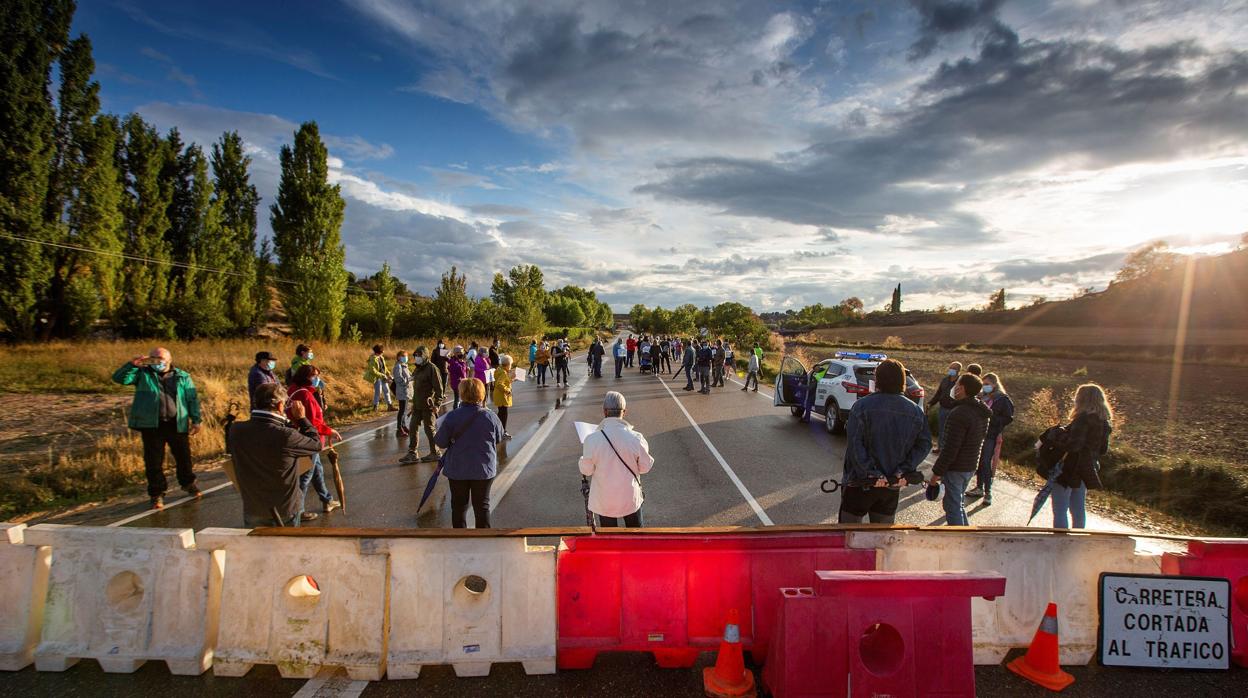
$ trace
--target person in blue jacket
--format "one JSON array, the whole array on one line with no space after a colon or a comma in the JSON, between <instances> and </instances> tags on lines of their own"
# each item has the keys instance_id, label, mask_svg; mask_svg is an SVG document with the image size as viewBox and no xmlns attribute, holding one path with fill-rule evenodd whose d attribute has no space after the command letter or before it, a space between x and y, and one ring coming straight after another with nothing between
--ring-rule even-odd
<instances>
[{"instance_id":1,"label":"person in blue jacket","mask_svg":"<svg viewBox=\"0 0 1248 698\"><path fill-rule=\"evenodd\" d=\"M498 417L484 406L485 396L485 384L477 378L466 378L459 383L460 405L445 416L434 437L437 447L443 450L442 470L450 485L453 528L466 528L466 513L470 500L474 512L475 528L490 528L489 496L493 480L497 473L497 446L504 438L504 429Z\"/></svg>"},{"instance_id":2,"label":"person in blue jacket","mask_svg":"<svg viewBox=\"0 0 1248 698\"><path fill-rule=\"evenodd\" d=\"M842 483L844 488L838 517L839 523L860 523L868 515L871 523L894 523L901 487L923 483L923 478L918 469L931 450L932 438L923 409L904 395L906 373L902 362L887 358L877 366L875 374L876 392L856 400L850 412L847 425L847 444Z\"/></svg>"}]
</instances>

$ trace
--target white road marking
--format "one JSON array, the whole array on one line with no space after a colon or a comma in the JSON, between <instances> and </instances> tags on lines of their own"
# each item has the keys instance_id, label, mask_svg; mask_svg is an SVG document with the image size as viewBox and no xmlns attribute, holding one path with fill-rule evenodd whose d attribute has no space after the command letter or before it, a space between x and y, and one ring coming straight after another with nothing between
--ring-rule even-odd
<instances>
[{"instance_id":1,"label":"white road marking","mask_svg":"<svg viewBox=\"0 0 1248 698\"><path fill-rule=\"evenodd\" d=\"M341 668L331 668L327 667L321 669L315 677L309 680L294 694L294 698L358 698L367 687L369 682L365 680L351 680Z\"/></svg>"},{"instance_id":2,"label":"white road marking","mask_svg":"<svg viewBox=\"0 0 1248 698\"><path fill-rule=\"evenodd\" d=\"M659 382L669 394L699 436L753 510L761 522L767 526L775 525L774 523L706 435L664 380L660 377Z\"/></svg>"}]
</instances>

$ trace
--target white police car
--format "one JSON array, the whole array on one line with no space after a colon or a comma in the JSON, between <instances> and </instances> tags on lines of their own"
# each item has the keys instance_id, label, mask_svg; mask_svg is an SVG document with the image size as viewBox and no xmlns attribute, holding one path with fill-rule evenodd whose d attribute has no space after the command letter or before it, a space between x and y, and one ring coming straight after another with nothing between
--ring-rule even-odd
<instances>
[{"instance_id":1,"label":"white police car","mask_svg":"<svg viewBox=\"0 0 1248 698\"><path fill-rule=\"evenodd\" d=\"M802 417L806 390L812 375L823 375L818 381L812 411L824 415L828 433L843 434L850 410L857 399L873 392L875 368L888 356L876 353L837 351L833 358L820 361L810 370L796 358L786 355L782 360L772 403L777 407L788 406L795 417ZM907 369L906 384L906 396L922 407L925 394L924 389Z\"/></svg>"}]
</instances>

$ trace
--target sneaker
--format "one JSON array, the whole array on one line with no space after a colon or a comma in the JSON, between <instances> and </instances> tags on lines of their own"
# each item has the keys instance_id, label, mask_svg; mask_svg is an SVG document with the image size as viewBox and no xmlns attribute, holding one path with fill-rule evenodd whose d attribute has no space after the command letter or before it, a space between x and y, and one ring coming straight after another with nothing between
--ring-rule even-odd
<instances>
[{"instance_id":1,"label":"sneaker","mask_svg":"<svg viewBox=\"0 0 1248 698\"><path fill-rule=\"evenodd\" d=\"M332 499L327 502L323 502L323 511L327 514L337 509L341 508L341 503L337 500Z\"/></svg>"},{"instance_id":2,"label":"sneaker","mask_svg":"<svg viewBox=\"0 0 1248 698\"><path fill-rule=\"evenodd\" d=\"M748 389L744 387L740 390L742 391L743 391L743 392L747 390Z\"/></svg>"},{"instance_id":3,"label":"sneaker","mask_svg":"<svg viewBox=\"0 0 1248 698\"><path fill-rule=\"evenodd\" d=\"M503 437L503 439L507 440L511 440L513 438L511 434L508 432L504 432Z\"/></svg>"},{"instance_id":4,"label":"sneaker","mask_svg":"<svg viewBox=\"0 0 1248 698\"><path fill-rule=\"evenodd\" d=\"M991 492L987 492L984 496L983 503L984 506L988 506L992 505L993 498Z\"/></svg>"},{"instance_id":5,"label":"sneaker","mask_svg":"<svg viewBox=\"0 0 1248 698\"><path fill-rule=\"evenodd\" d=\"M439 450L433 450L426 456L422 460L426 462L437 462L442 456L443 452Z\"/></svg>"},{"instance_id":6,"label":"sneaker","mask_svg":"<svg viewBox=\"0 0 1248 698\"><path fill-rule=\"evenodd\" d=\"M758 393L758 388L757 387L752 390L752 392Z\"/></svg>"},{"instance_id":7,"label":"sneaker","mask_svg":"<svg viewBox=\"0 0 1248 698\"><path fill-rule=\"evenodd\" d=\"M401 464L411 464L420 462L421 458L414 452L409 451L406 455L401 458L399 462Z\"/></svg>"},{"instance_id":8,"label":"sneaker","mask_svg":"<svg viewBox=\"0 0 1248 698\"><path fill-rule=\"evenodd\" d=\"M985 496L985 493L982 487L977 486L964 495L969 498L980 498Z\"/></svg>"},{"instance_id":9,"label":"sneaker","mask_svg":"<svg viewBox=\"0 0 1248 698\"><path fill-rule=\"evenodd\" d=\"M318 518L318 514L311 512L306 511L301 514L301 521L305 522L315 520Z\"/></svg>"},{"instance_id":10,"label":"sneaker","mask_svg":"<svg viewBox=\"0 0 1248 698\"><path fill-rule=\"evenodd\" d=\"M189 496L197 500L202 498L202 493L196 483L192 483L183 488L184 492Z\"/></svg>"},{"instance_id":11,"label":"sneaker","mask_svg":"<svg viewBox=\"0 0 1248 698\"><path fill-rule=\"evenodd\" d=\"M935 455L939 454L941 449L938 447L934 447L931 451L932 454Z\"/></svg>"},{"instance_id":12,"label":"sneaker","mask_svg":"<svg viewBox=\"0 0 1248 698\"><path fill-rule=\"evenodd\" d=\"M150 510L162 510L164 507L163 496L158 495L150 498Z\"/></svg>"}]
</instances>

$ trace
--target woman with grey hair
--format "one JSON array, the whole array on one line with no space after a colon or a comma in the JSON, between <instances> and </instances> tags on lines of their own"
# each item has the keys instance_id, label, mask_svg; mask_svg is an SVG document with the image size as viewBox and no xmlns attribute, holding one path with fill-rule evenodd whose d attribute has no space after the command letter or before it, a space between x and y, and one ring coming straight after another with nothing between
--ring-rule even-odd
<instances>
[{"instance_id":1,"label":"woman with grey hair","mask_svg":"<svg viewBox=\"0 0 1248 698\"><path fill-rule=\"evenodd\" d=\"M654 462L645 438L624 420L626 401L622 393L611 391L606 394L603 405L604 417L597 430L588 435L583 443L583 453L578 463L580 472L591 479L588 508L597 515L600 527L618 527L622 517L625 527L641 527L643 497L640 476L650 471Z\"/></svg>"}]
</instances>

